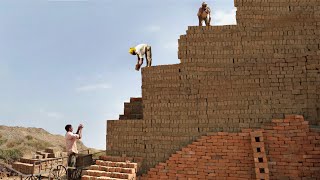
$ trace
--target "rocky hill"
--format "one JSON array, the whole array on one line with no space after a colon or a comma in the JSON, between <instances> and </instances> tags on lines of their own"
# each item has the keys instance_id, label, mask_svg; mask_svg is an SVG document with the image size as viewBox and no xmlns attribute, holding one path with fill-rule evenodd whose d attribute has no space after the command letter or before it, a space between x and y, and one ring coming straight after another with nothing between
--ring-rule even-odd
<instances>
[{"instance_id":1,"label":"rocky hill","mask_svg":"<svg viewBox=\"0 0 320 180\"><path fill-rule=\"evenodd\" d=\"M31 157L32 153L49 147L54 148L58 150L64 151L65 147L65 143L64 136L60 135L54 135L49 133L41 128L34 128L14 127L0 126L0 160L4 160L9 161L17 159L23 156L26 157ZM81 150L88 149L82 143L81 141L78 141L78 149Z\"/></svg>"}]
</instances>

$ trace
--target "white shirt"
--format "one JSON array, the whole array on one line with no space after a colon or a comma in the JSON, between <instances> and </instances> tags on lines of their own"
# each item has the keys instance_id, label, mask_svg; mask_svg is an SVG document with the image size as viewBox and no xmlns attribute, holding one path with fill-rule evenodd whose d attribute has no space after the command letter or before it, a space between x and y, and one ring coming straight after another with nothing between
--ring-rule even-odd
<instances>
[{"instance_id":1,"label":"white shirt","mask_svg":"<svg viewBox=\"0 0 320 180\"><path fill-rule=\"evenodd\" d=\"M143 57L145 54L145 50L148 45L146 44L140 44L135 47L135 52L138 56L139 58L143 58Z\"/></svg>"},{"instance_id":2,"label":"white shirt","mask_svg":"<svg viewBox=\"0 0 320 180\"><path fill-rule=\"evenodd\" d=\"M65 135L66 145L66 150L68 154L75 153L77 154L78 152L76 142L78 138L79 140L79 135L77 134L75 134L71 132L67 132Z\"/></svg>"}]
</instances>

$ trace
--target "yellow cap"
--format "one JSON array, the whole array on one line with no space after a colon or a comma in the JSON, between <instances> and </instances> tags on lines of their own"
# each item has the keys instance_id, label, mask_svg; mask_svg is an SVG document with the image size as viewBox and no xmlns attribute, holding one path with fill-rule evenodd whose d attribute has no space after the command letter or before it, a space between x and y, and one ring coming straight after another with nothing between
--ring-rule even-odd
<instances>
[{"instance_id":1,"label":"yellow cap","mask_svg":"<svg viewBox=\"0 0 320 180\"><path fill-rule=\"evenodd\" d=\"M135 54L134 53L136 49L133 47L132 46L129 50L130 55L131 54Z\"/></svg>"}]
</instances>

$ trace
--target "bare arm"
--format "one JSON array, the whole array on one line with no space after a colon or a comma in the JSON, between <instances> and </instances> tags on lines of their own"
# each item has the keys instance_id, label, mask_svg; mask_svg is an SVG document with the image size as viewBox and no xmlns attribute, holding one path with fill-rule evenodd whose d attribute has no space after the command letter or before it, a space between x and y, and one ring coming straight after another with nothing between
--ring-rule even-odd
<instances>
[{"instance_id":1,"label":"bare arm","mask_svg":"<svg viewBox=\"0 0 320 180\"><path fill-rule=\"evenodd\" d=\"M79 139L83 138L82 137L82 130L83 126L81 125L80 124L76 133L77 134L79 135Z\"/></svg>"},{"instance_id":2,"label":"bare arm","mask_svg":"<svg viewBox=\"0 0 320 180\"><path fill-rule=\"evenodd\" d=\"M139 64L139 62L140 58L138 54L137 55L137 64Z\"/></svg>"},{"instance_id":3,"label":"bare arm","mask_svg":"<svg viewBox=\"0 0 320 180\"><path fill-rule=\"evenodd\" d=\"M201 16L202 10L202 8L199 8L197 15L198 17Z\"/></svg>"},{"instance_id":4,"label":"bare arm","mask_svg":"<svg viewBox=\"0 0 320 180\"><path fill-rule=\"evenodd\" d=\"M143 56L141 54L137 54L138 60L138 64L140 64L140 61L143 62Z\"/></svg>"}]
</instances>

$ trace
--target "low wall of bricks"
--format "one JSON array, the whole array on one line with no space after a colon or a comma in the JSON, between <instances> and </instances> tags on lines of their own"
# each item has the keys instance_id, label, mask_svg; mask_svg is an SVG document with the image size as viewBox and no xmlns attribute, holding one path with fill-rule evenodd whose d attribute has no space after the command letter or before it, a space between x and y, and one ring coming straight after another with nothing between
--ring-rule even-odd
<instances>
[{"instance_id":1,"label":"low wall of bricks","mask_svg":"<svg viewBox=\"0 0 320 180\"><path fill-rule=\"evenodd\" d=\"M186 35L180 36L178 53L181 64L157 66L142 69L142 97L143 119L136 118L117 121L108 121L107 130L107 149L111 155L120 156L124 154L133 157L140 157L144 158L143 169L147 170L155 165L168 159L170 155L208 132L239 132L244 128L258 129L275 118L284 118L284 114L302 114L311 125L320 125L320 20L319 16L320 0L234 0L237 8L237 25L225 26L195 27L188 27Z\"/></svg>"},{"instance_id":2,"label":"low wall of bricks","mask_svg":"<svg viewBox=\"0 0 320 180\"><path fill-rule=\"evenodd\" d=\"M304 120L302 116L286 116L286 119L274 119L270 125L258 130L246 129L239 133L229 133L225 132L209 133L172 155L166 162L158 164L155 168L151 168L149 172L140 179L186 179L190 178L195 179L318 179L320 176L320 129L310 129L308 122Z\"/></svg>"}]
</instances>

